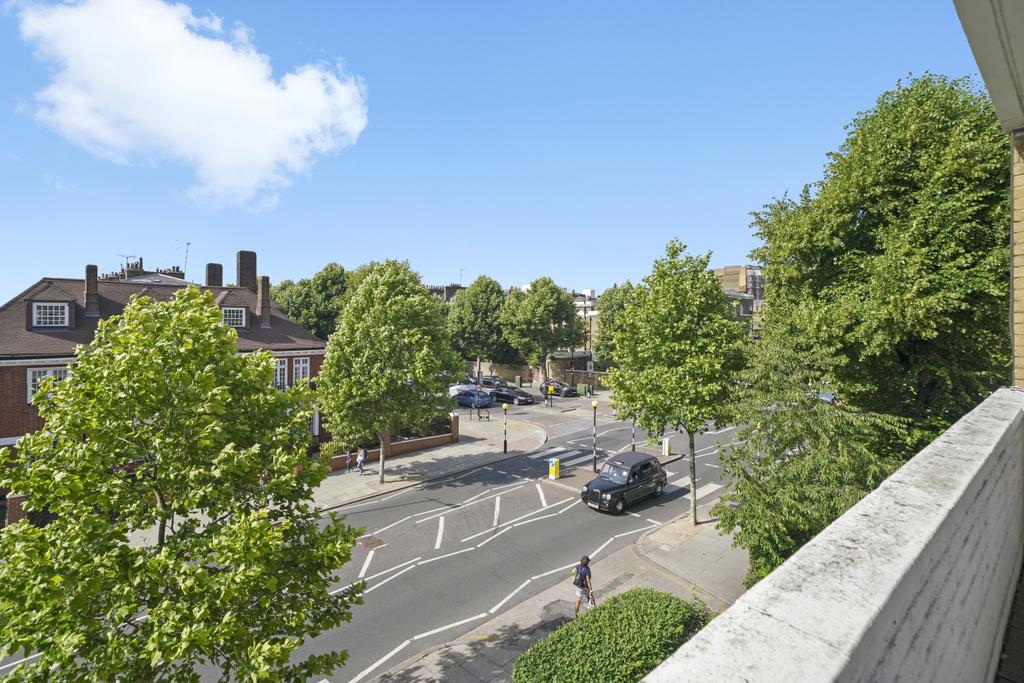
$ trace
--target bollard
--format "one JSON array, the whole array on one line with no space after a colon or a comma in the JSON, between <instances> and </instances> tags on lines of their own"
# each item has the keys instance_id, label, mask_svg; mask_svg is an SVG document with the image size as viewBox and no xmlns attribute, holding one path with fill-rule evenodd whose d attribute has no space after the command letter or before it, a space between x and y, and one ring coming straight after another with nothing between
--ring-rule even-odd
<instances>
[{"instance_id":1,"label":"bollard","mask_svg":"<svg viewBox=\"0 0 1024 683\"><path fill-rule=\"evenodd\" d=\"M552 458L548 460L549 468L549 479L555 480L559 478L560 474L560 460L557 458Z\"/></svg>"}]
</instances>

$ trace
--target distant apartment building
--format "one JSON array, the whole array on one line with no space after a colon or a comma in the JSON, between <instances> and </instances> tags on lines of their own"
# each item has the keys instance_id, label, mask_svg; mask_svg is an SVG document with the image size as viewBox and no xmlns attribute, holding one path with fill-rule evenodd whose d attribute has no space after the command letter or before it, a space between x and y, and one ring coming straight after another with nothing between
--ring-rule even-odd
<instances>
[{"instance_id":1,"label":"distant apartment building","mask_svg":"<svg viewBox=\"0 0 1024 683\"><path fill-rule=\"evenodd\" d=\"M749 265L742 266L727 266L713 270L727 296L737 302L738 312L741 317L752 321L753 328L757 327L754 317L763 305L765 293L765 282L761 268Z\"/></svg>"},{"instance_id":2,"label":"distant apartment building","mask_svg":"<svg viewBox=\"0 0 1024 683\"><path fill-rule=\"evenodd\" d=\"M447 302L451 302L455 297L458 291L465 289L461 284L452 283L448 285L428 285L426 286L429 292Z\"/></svg>"},{"instance_id":3,"label":"distant apartment building","mask_svg":"<svg viewBox=\"0 0 1024 683\"><path fill-rule=\"evenodd\" d=\"M12 446L21 436L38 430L44 425L31 401L40 382L47 377L65 378L74 362L74 347L92 343L99 320L120 314L132 295L144 295L157 300L169 300L178 290L189 285L180 269L146 271L141 260L127 263L121 271L100 276L96 265L85 265L84 278L43 277L0 308L0 446ZM212 292L222 312L222 321L237 330L239 354L265 349L273 355L275 364L274 384L280 388L317 376L327 344L292 321L270 297L270 277L257 275L257 257L253 251L237 252L236 286L223 287L222 264L207 263L204 290ZM315 439L320 437L319 416L315 416L311 426ZM0 490L0 501L7 493Z\"/></svg>"}]
</instances>

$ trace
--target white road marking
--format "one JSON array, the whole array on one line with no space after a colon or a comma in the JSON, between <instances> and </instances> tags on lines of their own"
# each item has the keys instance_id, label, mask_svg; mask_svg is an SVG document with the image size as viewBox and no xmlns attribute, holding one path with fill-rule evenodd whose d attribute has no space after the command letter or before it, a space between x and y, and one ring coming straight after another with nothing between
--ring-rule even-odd
<instances>
[{"instance_id":1,"label":"white road marking","mask_svg":"<svg viewBox=\"0 0 1024 683\"><path fill-rule=\"evenodd\" d=\"M0 665L0 671L5 669L14 667L21 664L40 657L43 653L37 653L10 663L2 665Z\"/></svg>"},{"instance_id":2,"label":"white road marking","mask_svg":"<svg viewBox=\"0 0 1024 683\"><path fill-rule=\"evenodd\" d=\"M366 557L358 575L358 578L362 578L364 577L369 566L373 556L377 548L371 549ZM385 546L388 544L384 544Z\"/></svg>"},{"instance_id":3,"label":"white road marking","mask_svg":"<svg viewBox=\"0 0 1024 683\"><path fill-rule=\"evenodd\" d=\"M595 556L610 544L614 539L614 537L611 537L589 555L591 559Z\"/></svg>"},{"instance_id":4,"label":"white road marking","mask_svg":"<svg viewBox=\"0 0 1024 683\"><path fill-rule=\"evenodd\" d=\"M417 640L431 636L441 632L445 630L459 626L488 616L488 613L484 613L434 629L430 631L414 636L412 640Z\"/></svg>"},{"instance_id":5,"label":"white road marking","mask_svg":"<svg viewBox=\"0 0 1024 683\"><path fill-rule=\"evenodd\" d=\"M515 589L492 608L488 612L493 615L496 612L517 593L527 586L533 579L528 579Z\"/></svg>"},{"instance_id":6,"label":"white road marking","mask_svg":"<svg viewBox=\"0 0 1024 683\"><path fill-rule=\"evenodd\" d=\"M436 514L432 517L425 517L416 521L416 525L422 523L452 511L460 509L486 501L501 494L499 493L488 497L480 498L471 502L457 505L457 506L447 509L445 512ZM523 487L526 484L517 483L515 488L508 489L505 493L511 492Z\"/></svg>"},{"instance_id":7,"label":"white road marking","mask_svg":"<svg viewBox=\"0 0 1024 683\"><path fill-rule=\"evenodd\" d=\"M473 469L457 476L453 477L452 481L453 480L458 480L466 477L476 472L478 468L473 468Z\"/></svg>"},{"instance_id":8,"label":"white road marking","mask_svg":"<svg viewBox=\"0 0 1024 683\"><path fill-rule=\"evenodd\" d=\"M720 467L721 466L710 463L705 463L705 466L708 467L716 469L719 469Z\"/></svg>"},{"instance_id":9,"label":"white road marking","mask_svg":"<svg viewBox=\"0 0 1024 683\"><path fill-rule=\"evenodd\" d=\"M547 505L545 496L543 491L539 482L535 484L537 489L542 507L546 507Z\"/></svg>"},{"instance_id":10,"label":"white road marking","mask_svg":"<svg viewBox=\"0 0 1024 683\"><path fill-rule=\"evenodd\" d=\"M389 577L374 585L364 590L364 595L375 590L408 571L415 568L415 565L412 565L405 568Z\"/></svg>"},{"instance_id":11,"label":"white road marking","mask_svg":"<svg viewBox=\"0 0 1024 683\"><path fill-rule=\"evenodd\" d=\"M661 524L655 523L648 526L643 527L635 530L621 533L614 536L613 538L618 538L629 535L641 532L658 527Z\"/></svg>"},{"instance_id":12,"label":"white road marking","mask_svg":"<svg viewBox=\"0 0 1024 683\"><path fill-rule=\"evenodd\" d=\"M403 562L388 569L379 572L366 578L367 582L371 580L412 563L418 562L422 558L421 556L407 561Z\"/></svg>"},{"instance_id":13,"label":"white road marking","mask_svg":"<svg viewBox=\"0 0 1024 683\"><path fill-rule=\"evenodd\" d=\"M732 431L738 429L738 426L733 426L731 427L726 427L722 429L715 431L710 431L704 433L708 435L713 435L727 432Z\"/></svg>"},{"instance_id":14,"label":"white road marking","mask_svg":"<svg viewBox=\"0 0 1024 683\"><path fill-rule=\"evenodd\" d=\"M392 657L411 643L411 639L407 639L387 654L365 669L352 679L351 679L349 683L357 683L364 678L375 669Z\"/></svg>"},{"instance_id":15,"label":"white road marking","mask_svg":"<svg viewBox=\"0 0 1024 683\"><path fill-rule=\"evenodd\" d=\"M548 571L538 575L531 577L531 580L536 580L540 578L548 576L557 572L562 572L568 569L570 569L576 566L576 562L568 565L554 569Z\"/></svg>"},{"instance_id":16,"label":"white road marking","mask_svg":"<svg viewBox=\"0 0 1024 683\"><path fill-rule=\"evenodd\" d=\"M412 516L416 517L433 513L446 511L454 509L457 504L453 505L449 505L413 514Z\"/></svg>"},{"instance_id":17,"label":"white road marking","mask_svg":"<svg viewBox=\"0 0 1024 683\"><path fill-rule=\"evenodd\" d=\"M417 565L422 565L430 563L438 560L445 559L452 556L471 551L477 549L474 547L469 547L456 551L448 553L443 555L430 558L418 562Z\"/></svg>"},{"instance_id":18,"label":"white road marking","mask_svg":"<svg viewBox=\"0 0 1024 683\"><path fill-rule=\"evenodd\" d=\"M376 535L381 533L407 520L412 518L412 514L405 517L385 527L374 532L369 535Z\"/></svg>"},{"instance_id":19,"label":"white road marking","mask_svg":"<svg viewBox=\"0 0 1024 683\"><path fill-rule=\"evenodd\" d=\"M593 453L591 452L571 460L567 461L561 463L562 466L567 467L575 466L584 463L588 463L593 462Z\"/></svg>"},{"instance_id":20,"label":"white road marking","mask_svg":"<svg viewBox=\"0 0 1024 683\"><path fill-rule=\"evenodd\" d=\"M557 516L558 513L550 513L550 514L520 522L512 525L513 527L517 527L552 517Z\"/></svg>"},{"instance_id":21,"label":"white road marking","mask_svg":"<svg viewBox=\"0 0 1024 683\"><path fill-rule=\"evenodd\" d=\"M469 503L476 499L489 493L493 493L507 488L517 486L519 482L513 482L513 483L486 489L482 492L478 493L463 501L460 505L464 505Z\"/></svg>"},{"instance_id":22,"label":"white road marking","mask_svg":"<svg viewBox=\"0 0 1024 683\"><path fill-rule=\"evenodd\" d=\"M576 500L565 508L561 510L557 513L555 513L559 515L565 512L569 509L573 507L573 506L582 502L581 499L576 499Z\"/></svg>"},{"instance_id":23,"label":"white road marking","mask_svg":"<svg viewBox=\"0 0 1024 683\"><path fill-rule=\"evenodd\" d=\"M640 518L640 515L636 513L628 511L624 511L627 512L625 513L636 518Z\"/></svg>"},{"instance_id":24,"label":"white road marking","mask_svg":"<svg viewBox=\"0 0 1024 683\"><path fill-rule=\"evenodd\" d=\"M500 506L500 496L495 497L495 505L493 517L492 527L497 527L499 522Z\"/></svg>"},{"instance_id":25,"label":"white road marking","mask_svg":"<svg viewBox=\"0 0 1024 683\"><path fill-rule=\"evenodd\" d=\"M661 526L661 523L655 520L648 518L645 520L652 524Z\"/></svg>"},{"instance_id":26,"label":"white road marking","mask_svg":"<svg viewBox=\"0 0 1024 683\"><path fill-rule=\"evenodd\" d=\"M563 452L567 449L559 447L561 448L556 448L543 452L534 454L527 456L531 459L538 459L552 456Z\"/></svg>"},{"instance_id":27,"label":"white road marking","mask_svg":"<svg viewBox=\"0 0 1024 683\"><path fill-rule=\"evenodd\" d=\"M436 550L440 548L443 536L444 528L444 524L445 516L438 517L439 522L437 535L434 548Z\"/></svg>"},{"instance_id":28,"label":"white road marking","mask_svg":"<svg viewBox=\"0 0 1024 683\"><path fill-rule=\"evenodd\" d=\"M384 502L407 492L413 487L408 488L386 497L363 502L349 504L340 506L328 511L328 512L335 511L351 507L356 507Z\"/></svg>"},{"instance_id":29,"label":"white road marking","mask_svg":"<svg viewBox=\"0 0 1024 683\"><path fill-rule=\"evenodd\" d=\"M512 520L505 522L500 525L501 527L510 526L514 523L538 513L542 512L547 509L561 505L572 499L567 498L544 508L541 508L525 514ZM493 529L492 527L472 535L461 540L461 542L466 542L487 533Z\"/></svg>"},{"instance_id":30,"label":"white road marking","mask_svg":"<svg viewBox=\"0 0 1024 683\"><path fill-rule=\"evenodd\" d=\"M482 469L488 471L494 471L493 468L492 468L488 466L483 466Z\"/></svg>"},{"instance_id":31,"label":"white road marking","mask_svg":"<svg viewBox=\"0 0 1024 683\"><path fill-rule=\"evenodd\" d=\"M506 527L497 532L494 536L488 538L483 541L475 546L475 548L480 548L504 533L510 530L513 527Z\"/></svg>"}]
</instances>

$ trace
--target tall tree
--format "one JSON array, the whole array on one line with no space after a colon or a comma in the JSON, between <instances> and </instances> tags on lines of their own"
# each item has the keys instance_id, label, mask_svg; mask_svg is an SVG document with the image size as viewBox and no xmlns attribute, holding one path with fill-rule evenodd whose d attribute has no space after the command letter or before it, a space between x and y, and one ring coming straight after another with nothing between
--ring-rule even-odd
<instances>
[{"instance_id":1,"label":"tall tree","mask_svg":"<svg viewBox=\"0 0 1024 683\"><path fill-rule=\"evenodd\" d=\"M490 277L480 276L467 288L458 292L448 311L448 326L455 349L470 358L476 358L478 377L480 373L481 358L486 357L493 360L502 349L503 337L499 318L504 301L504 293L499 283Z\"/></svg>"},{"instance_id":2,"label":"tall tree","mask_svg":"<svg viewBox=\"0 0 1024 683\"><path fill-rule=\"evenodd\" d=\"M634 285L628 280L622 285L616 285L605 290L597 300L598 324L598 331L596 335L596 339L592 341L594 352L598 359L607 364L612 365L617 363L615 355L615 335L618 329L625 307L630 301L635 289Z\"/></svg>"},{"instance_id":3,"label":"tall tree","mask_svg":"<svg viewBox=\"0 0 1024 683\"><path fill-rule=\"evenodd\" d=\"M699 256L688 255L683 244L673 239L667 244L665 256L656 260L651 273L636 290L631 304L624 309L615 337L617 368L612 368L608 377L614 396L614 403L620 415L633 419L650 433L662 434L665 429L685 430L688 436L691 492L696 491L695 435L707 430L709 421L721 422L731 413L736 374L742 369L745 326L708 266L710 253ZM691 520L697 524L696 495L691 495Z\"/></svg>"},{"instance_id":4,"label":"tall tree","mask_svg":"<svg viewBox=\"0 0 1024 683\"><path fill-rule=\"evenodd\" d=\"M349 297L339 319L337 331L329 338L326 356L319 375L319 393L328 427L336 439L354 444L374 437L381 445L379 478L384 481L384 436L402 429L424 426L451 402L447 397L447 378L461 369L461 362L452 349L446 326L445 304L426 289L407 263L389 260L369 268L358 287Z\"/></svg>"},{"instance_id":5,"label":"tall tree","mask_svg":"<svg viewBox=\"0 0 1024 683\"><path fill-rule=\"evenodd\" d=\"M738 382L741 399L735 422L747 426L737 435L737 444L721 452L726 490L711 513L719 518L718 528L733 534L734 545L748 549L750 564L745 583L748 587L761 579L875 487L901 464L886 444L897 439L904 430L904 420L864 412L836 398L832 379L844 361L833 348L800 341L795 328L775 322L769 309L767 331L755 345L751 361ZM789 319L806 317L802 325L820 324L812 310L788 311Z\"/></svg>"},{"instance_id":6,"label":"tall tree","mask_svg":"<svg viewBox=\"0 0 1024 683\"><path fill-rule=\"evenodd\" d=\"M879 97L874 107L851 121L844 144L830 156L823 179L805 189L797 200L779 199L754 215L754 226L764 245L753 254L764 264L774 322L792 327L787 311L817 308L815 328L796 327L798 338L832 349L845 361L835 371L834 388L846 404L866 411L911 419L902 449L905 458L920 448L1009 378L1008 296L1009 264L1008 143L985 93L968 81L928 75L905 82Z\"/></svg>"},{"instance_id":7,"label":"tall tree","mask_svg":"<svg viewBox=\"0 0 1024 683\"><path fill-rule=\"evenodd\" d=\"M549 354L553 351L581 345L586 337L582 320L576 312L574 300L570 294L561 288L550 277L541 277L532 282L525 293L519 290L513 290L506 299L501 314L502 327L509 342L529 363L541 366L543 377L547 379L546 361Z\"/></svg>"},{"instance_id":8,"label":"tall tree","mask_svg":"<svg viewBox=\"0 0 1024 683\"><path fill-rule=\"evenodd\" d=\"M304 640L351 619L349 604L360 601L358 588L330 594L334 574L348 559L358 533L330 515L325 523L312 504L312 491L325 477L326 468L307 456L312 395L305 385L282 392L272 387L273 363L268 353L238 354L236 332L221 323L221 312L211 295L190 286L165 303L134 297L120 316L100 322L93 345L77 349L77 362L65 382L44 385L35 400L46 429L20 439L12 466L3 470L1 486L26 494L28 507L49 510L56 518L42 529L23 521L5 529L0 540L0 655L25 650L39 655L10 672L20 680L198 680L200 665L219 667L224 680L293 680L328 674L347 659L344 651L305 657L298 653Z\"/></svg>"},{"instance_id":9,"label":"tall tree","mask_svg":"<svg viewBox=\"0 0 1024 683\"><path fill-rule=\"evenodd\" d=\"M287 279L272 289L272 294L277 302L284 307L291 318L321 339L327 339L334 330L348 284L348 275L343 267L336 263L330 263L312 277L294 282Z\"/></svg>"}]
</instances>

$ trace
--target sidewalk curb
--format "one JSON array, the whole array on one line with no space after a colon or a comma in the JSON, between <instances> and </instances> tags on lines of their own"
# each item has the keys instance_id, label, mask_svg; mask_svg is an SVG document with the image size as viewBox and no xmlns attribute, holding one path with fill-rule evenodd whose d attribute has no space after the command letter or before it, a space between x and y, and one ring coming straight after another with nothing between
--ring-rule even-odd
<instances>
[{"instance_id":1,"label":"sidewalk curb","mask_svg":"<svg viewBox=\"0 0 1024 683\"><path fill-rule=\"evenodd\" d=\"M499 463L519 457L532 451L522 451L503 457L489 462L468 467L437 476L387 490L347 500L343 502L321 507L316 509L318 513L325 513L382 496L406 490L413 487L438 481L473 470ZM550 438L544 431L544 439L537 448L541 448ZM524 420L523 421L536 427L538 426Z\"/></svg>"},{"instance_id":2,"label":"sidewalk curb","mask_svg":"<svg viewBox=\"0 0 1024 683\"><path fill-rule=\"evenodd\" d=\"M646 551L645 544L649 536L667 526L674 524L690 517L689 510L673 518L661 525L642 534L634 544L636 551L646 561L663 572L669 573L673 578L686 585L696 595L704 594L709 595L726 605L732 605L731 601L727 600L713 591L694 583L680 574L670 567L661 563Z\"/></svg>"}]
</instances>

